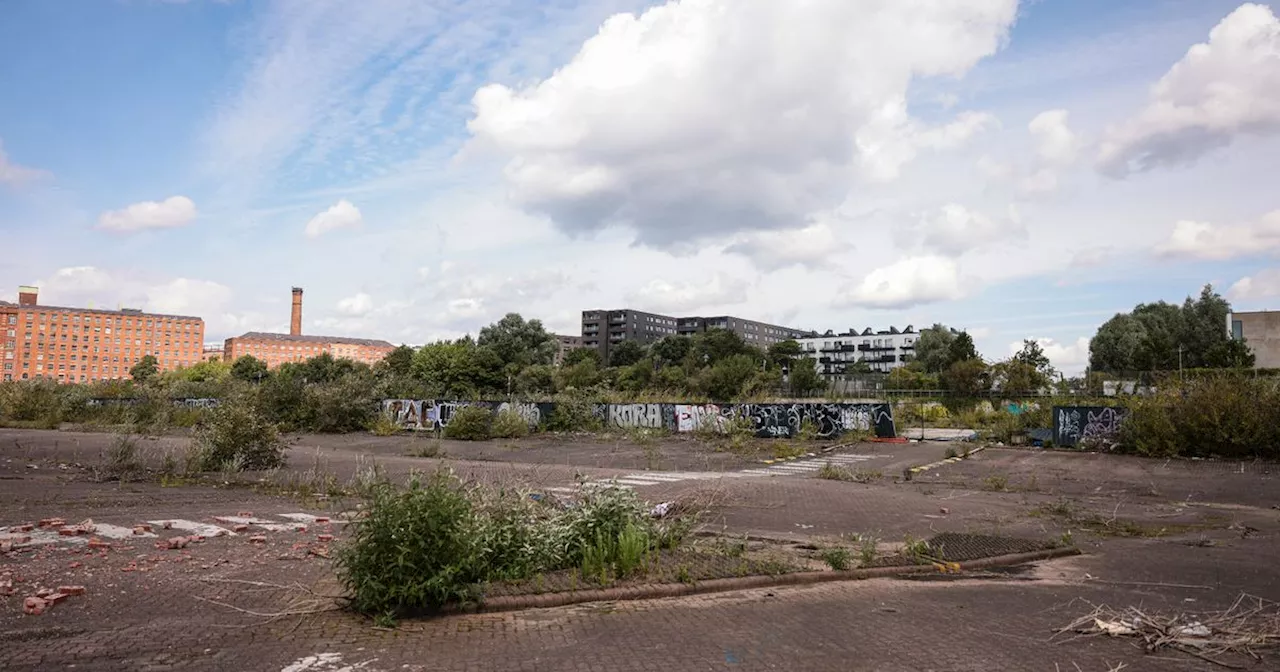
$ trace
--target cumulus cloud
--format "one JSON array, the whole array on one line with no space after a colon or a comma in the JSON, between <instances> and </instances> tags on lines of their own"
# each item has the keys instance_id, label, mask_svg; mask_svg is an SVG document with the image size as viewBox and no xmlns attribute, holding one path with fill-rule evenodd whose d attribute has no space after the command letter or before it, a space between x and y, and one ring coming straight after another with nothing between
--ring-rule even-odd
<instances>
[{"instance_id":1,"label":"cumulus cloud","mask_svg":"<svg viewBox=\"0 0 1280 672\"><path fill-rule=\"evenodd\" d=\"M1053 338L1037 338L1033 339L1040 345L1045 355L1056 370L1065 375L1072 376L1081 374L1087 366L1089 357L1089 337L1080 337L1073 343L1059 343ZM1009 354L1013 355L1021 351L1024 345L1022 341L1009 343Z\"/></svg>"},{"instance_id":2,"label":"cumulus cloud","mask_svg":"<svg viewBox=\"0 0 1280 672\"><path fill-rule=\"evenodd\" d=\"M835 302L836 307L858 306L883 309L902 308L959 298L964 294L961 288L958 266L954 260L937 256L907 257L888 266L873 270L859 283L844 290Z\"/></svg>"},{"instance_id":3,"label":"cumulus cloud","mask_svg":"<svg viewBox=\"0 0 1280 672\"><path fill-rule=\"evenodd\" d=\"M474 149L492 148L509 158L504 171L514 199L527 210L547 215L564 231L576 235L619 225L632 228L639 243L662 248L725 233L798 227L810 214L839 204L861 173L869 178L890 178L917 150L951 148L992 124L991 116L971 111L934 129L910 117L905 100L911 84L918 77L959 76L999 48L1016 14L1017 0L962 0L910 3L863 3L829 0L796 3L767 0L675 0L636 15L618 14L607 20L570 61L549 78L518 90L492 83L474 94L475 116L468 122Z\"/></svg>"},{"instance_id":4,"label":"cumulus cloud","mask_svg":"<svg viewBox=\"0 0 1280 672\"><path fill-rule=\"evenodd\" d=\"M125 233L154 229L174 228L186 225L197 216L196 206L192 200L184 196L173 196L161 201L145 201L132 204L122 209L104 212L98 217L98 228L102 230Z\"/></svg>"},{"instance_id":5,"label":"cumulus cloud","mask_svg":"<svg viewBox=\"0 0 1280 672\"><path fill-rule=\"evenodd\" d=\"M1131 118L1109 129L1099 151L1099 166L1104 172L1118 177L1134 171L1188 163L1214 148L1228 145L1241 134L1268 135L1280 130L1280 41L1280 23L1267 5L1243 4L1211 30L1208 42L1196 44L1152 87L1147 105Z\"/></svg>"},{"instance_id":6,"label":"cumulus cloud","mask_svg":"<svg viewBox=\"0 0 1280 672\"><path fill-rule=\"evenodd\" d=\"M958 204L948 204L936 210L922 214L913 225L903 228L898 234L899 240L914 240L924 249L946 256L959 256L970 250L1003 241L1024 240L1028 234L1015 207L1010 206L1006 216L992 217Z\"/></svg>"},{"instance_id":7,"label":"cumulus cloud","mask_svg":"<svg viewBox=\"0 0 1280 672\"><path fill-rule=\"evenodd\" d=\"M1258 301L1280 297L1280 268L1261 269L1252 275L1241 278L1228 289L1227 296L1231 301Z\"/></svg>"},{"instance_id":8,"label":"cumulus cloud","mask_svg":"<svg viewBox=\"0 0 1280 672\"><path fill-rule=\"evenodd\" d=\"M1115 257L1116 251L1114 248L1107 246L1100 246L1078 249L1072 256L1068 266L1075 268L1086 268L1100 266L1110 261Z\"/></svg>"},{"instance_id":9,"label":"cumulus cloud","mask_svg":"<svg viewBox=\"0 0 1280 672\"><path fill-rule=\"evenodd\" d=\"M1168 240L1157 246L1156 251L1159 256L1216 260L1223 260L1250 255L1274 252L1280 249L1280 209L1263 216L1255 223L1231 226L1185 220L1177 222Z\"/></svg>"},{"instance_id":10,"label":"cumulus cloud","mask_svg":"<svg viewBox=\"0 0 1280 672\"><path fill-rule=\"evenodd\" d=\"M362 224L362 216L359 210L350 202L343 199L323 212L318 214L308 221L305 228L307 238L315 238L334 230L346 228L359 228Z\"/></svg>"},{"instance_id":11,"label":"cumulus cloud","mask_svg":"<svg viewBox=\"0 0 1280 672\"><path fill-rule=\"evenodd\" d=\"M373 302L371 296L362 292L360 292L352 296L344 298L338 301L337 308L339 312L346 315L359 317L368 314L373 308Z\"/></svg>"},{"instance_id":12,"label":"cumulus cloud","mask_svg":"<svg viewBox=\"0 0 1280 672\"><path fill-rule=\"evenodd\" d=\"M20 185L30 181L49 176L46 171L31 168L16 164L9 160L2 143L0 143L0 184Z\"/></svg>"},{"instance_id":13,"label":"cumulus cloud","mask_svg":"<svg viewBox=\"0 0 1280 672\"><path fill-rule=\"evenodd\" d=\"M746 281L728 276L722 273L717 273L707 282L674 283L659 279L655 279L627 296L627 300L642 310L648 310L661 313L676 313L692 311L702 308L742 303L747 300L749 286Z\"/></svg>"},{"instance_id":14,"label":"cumulus cloud","mask_svg":"<svg viewBox=\"0 0 1280 672\"><path fill-rule=\"evenodd\" d=\"M231 304L232 290L224 285L212 281L183 278L178 278L145 288L145 309L162 313L191 315L204 317L209 310L221 311Z\"/></svg>"},{"instance_id":15,"label":"cumulus cloud","mask_svg":"<svg viewBox=\"0 0 1280 672\"><path fill-rule=\"evenodd\" d=\"M1068 111L1060 109L1042 112L1032 119L1028 126L1036 145L1036 152L1040 159L1047 163L1055 165L1069 164L1075 160L1079 147L1079 140L1074 132L1068 126Z\"/></svg>"},{"instance_id":16,"label":"cumulus cloud","mask_svg":"<svg viewBox=\"0 0 1280 672\"><path fill-rule=\"evenodd\" d=\"M816 223L802 229L757 232L743 235L725 248L725 252L746 257L762 270L770 271L794 265L805 267L815 267L823 265L831 255L849 248L848 244L841 240L828 223Z\"/></svg>"}]
</instances>

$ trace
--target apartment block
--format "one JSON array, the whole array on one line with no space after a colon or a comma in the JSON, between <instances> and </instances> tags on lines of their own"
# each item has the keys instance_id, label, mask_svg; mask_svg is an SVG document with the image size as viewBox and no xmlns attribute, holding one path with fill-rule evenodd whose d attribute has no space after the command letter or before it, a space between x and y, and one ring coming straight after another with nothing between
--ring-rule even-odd
<instances>
[{"instance_id":1,"label":"apartment block","mask_svg":"<svg viewBox=\"0 0 1280 672\"><path fill-rule=\"evenodd\" d=\"M667 336L677 334L677 318L669 316L627 309L618 310L588 310L582 312L582 329L581 333L582 347L596 348L602 362L607 364L611 349L627 339L643 345L647 345Z\"/></svg>"},{"instance_id":2,"label":"apartment block","mask_svg":"<svg viewBox=\"0 0 1280 672\"><path fill-rule=\"evenodd\" d=\"M129 378L129 370L147 354L155 357L161 372L192 365L201 361L205 324L200 317L157 314L131 309L109 310L39 305L37 287L19 287L19 303L0 302L0 366L0 379L5 381L42 379L68 383L77 383Z\"/></svg>"},{"instance_id":3,"label":"apartment block","mask_svg":"<svg viewBox=\"0 0 1280 672\"><path fill-rule=\"evenodd\" d=\"M804 355L812 359L818 371L824 375L835 376L851 373L852 364L863 363L874 372L886 373L909 362L915 356L915 344L920 336L911 324L901 331L896 328L873 332L869 327L860 333L854 330L839 334L830 331L823 335L796 339L801 345Z\"/></svg>"},{"instance_id":4,"label":"apartment block","mask_svg":"<svg viewBox=\"0 0 1280 672\"><path fill-rule=\"evenodd\" d=\"M222 349L224 360L230 362L248 354L266 363L270 369L287 362L299 362L326 353L335 358L344 358L372 365L380 361L396 347L387 341L357 338L302 335L302 317L303 289L295 286L292 290L292 308L289 334L282 334L262 332L249 332L237 337L226 339Z\"/></svg>"},{"instance_id":5,"label":"apartment block","mask_svg":"<svg viewBox=\"0 0 1280 672\"><path fill-rule=\"evenodd\" d=\"M717 316L713 317L684 317L677 320L677 333L684 335L691 335L713 329L727 329L735 332L749 344L763 349L780 341L798 339L811 335L811 332L730 316Z\"/></svg>"},{"instance_id":6,"label":"apartment block","mask_svg":"<svg viewBox=\"0 0 1280 672\"><path fill-rule=\"evenodd\" d=\"M557 366L561 365L570 351L584 347L582 336L562 335L556 334L557 344L557 349L553 363Z\"/></svg>"},{"instance_id":7,"label":"apartment block","mask_svg":"<svg viewBox=\"0 0 1280 672\"><path fill-rule=\"evenodd\" d=\"M1248 347L1255 356L1255 368L1280 368L1280 311L1250 311L1228 313L1227 322L1228 336L1236 340L1243 339Z\"/></svg>"}]
</instances>

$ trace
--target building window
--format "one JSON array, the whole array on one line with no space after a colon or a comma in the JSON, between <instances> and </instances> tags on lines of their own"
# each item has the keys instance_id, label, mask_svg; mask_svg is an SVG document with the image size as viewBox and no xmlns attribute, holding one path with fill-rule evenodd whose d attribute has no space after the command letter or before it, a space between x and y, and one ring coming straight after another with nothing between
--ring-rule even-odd
<instances>
[{"instance_id":1,"label":"building window","mask_svg":"<svg viewBox=\"0 0 1280 672\"><path fill-rule=\"evenodd\" d=\"M1243 325L1241 320L1232 320L1231 329L1231 336L1233 340L1243 340Z\"/></svg>"}]
</instances>

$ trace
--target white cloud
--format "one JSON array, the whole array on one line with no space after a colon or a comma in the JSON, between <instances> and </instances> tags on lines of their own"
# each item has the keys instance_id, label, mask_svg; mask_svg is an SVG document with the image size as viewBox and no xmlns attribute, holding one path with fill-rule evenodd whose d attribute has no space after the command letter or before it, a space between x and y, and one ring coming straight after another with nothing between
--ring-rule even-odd
<instances>
[{"instance_id":1,"label":"white cloud","mask_svg":"<svg viewBox=\"0 0 1280 672\"><path fill-rule=\"evenodd\" d=\"M1156 251L1159 256L1219 260L1280 251L1280 210L1276 210L1260 218L1256 223L1232 226L1185 220L1177 222L1168 240L1157 246Z\"/></svg>"},{"instance_id":2,"label":"white cloud","mask_svg":"<svg viewBox=\"0 0 1280 672\"><path fill-rule=\"evenodd\" d=\"M1227 296L1231 301L1258 301L1280 297L1280 268L1261 269L1252 275L1241 278L1228 289Z\"/></svg>"},{"instance_id":3,"label":"white cloud","mask_svg":"<svg viewBox=\"0 0 1280 672\"><path fill-rule=\"evenodd\" d=\"M173 280L146 288L145 310L162 313L190 315L203 317L212 310L220 311L229 306L232 298L232 292L230 288L213 281L178 278Z\"/></svg>"},{"instance_id":4,"label":"white cloud","mask_svg":"<svg viewBox=\"0 0 1280 672\"><path fill-rule=\"evenodd\" d=\"M619 225L632 228L639 243L666 248L729 232L796 228L808 215L841 203L859 169L872 178L889 178L920 149L952 148L992 124L990 115L972 112L934 129L909 117L905 101L913 79L936 76L959 76L999 48L1016 14L1016 0L974 0L875 4L828 0L794 3L769 0L674 0L636 15L620 14L610 18L570 61L549 78L518 90L495 83L481 88L474 97L473 148L493 148L510 159L504 171L516 201L528 210L548 215L563 230L575 235Z\"/></svg>"},{"instance_id":5,"label":"white cloud","mask_svg":"<svg viewBox=\"0 0 1280 672\"><path fill-rule=\"evenodd\" d=\"M0 143L0 184L20 185L30 181L43 178L49 176L46 171L31 168L19 165L10 161L5 151L2 143Z\"/></svg>"},{"instance_id":6,"label":"white cloud","mask_svg":"<svg viewBox=\"0 0 1280 672\"><path fill-rule=\"evenodd\" d=\"M306 224L305 231L307 237L316 238L330 231L345 228L359 228L362 224L362 216L359 210L350 202L343 199L323 212L316 215Z\"/></svg>"},{"instance_id":7,"label":"white cloud","mask_svg":"<svg viewBox=\"0 0 1280 672\"><path fill-rule=\"evenodd\" d=\"M1073 254L1068 265L1073 268L1086 268L1099 266L1108 262L1114 258L1116 252L1114 248L1103 246L1098 247L1091 247L1078 250Z\"/></svg>"},{"instance_id":8,"label":"white cloud","mask_svg":"<svg viewBox=\"0 0 1280 672\"><path fill-rule=\"evenodd\" d=\"M1042 112L1032 119L1027 126L1036 144L1036 151L1041 160L1054 165L1071 164L1075 159L1081 142L1067 124L1068 111L1060 109Z\"/></svg>"},{"instance_id":9,"label":"white cloud","mask_svg":"<svg viewBox=\"0 0 1280 672\"><path fill-rule=\"evenodd\" d=\"M844 290L835 302L835 307L859 306L884 309L901 308L960 298L963 294L958 267L953 259L935 256L907 257L891 265L873 270L858 284Z\"/></svg>"},{"instance_id":10,"label":"white cloud","mask_svg":"<svg viewBox=\"0 0 1280 672\"><path fill-rule=\"evenodd\" d=\"M674 283L658 279L653 280L627 296L627 301L639 309L662 313L681 313L746 302L748 295L749 284L743 280L730 277L722 273L716 273L708 282Z\"/></svg>"},{"instance_id":11,"label":"white cloud","mask_svg":"<svg viewBox=\"0 0 1280 672\"><path fill-rule=\"evenodd\" d=\"M1099 166L1105 172L1117 176L1158 167L1189 163L1212 149L1228 145L1242 134L1265 135L1280 131L1280 45L1280 22L1266 5L1244 3L1210 31L1208 43L1195 44L1151 89L1146 108L1122 123L1109 129L1099 151Z\"/></svg>"},{"instance_id":12,"label":"white cloud","mask_svg":"<svg viewBox=\"0 0 1280 672\"><path fill-rule=\"evenodd\" d=\"M360 292L352 296L344 298L339 301L337 305L338 311L346 315L358 317L368 314L373 308L373 302L371 296L365 293Z\"/></svg>"},{"instance_id":13,"label":"white cloud","mask_svg":"<svg viewBox=\"0 0 1280 672\"><path fill-rule=\"evenodd\" d=\"M173 196L161 201L145 201L132 204L120 210L103 212L98 218L98 229L125 233L152 229L174 228L186 225L197 216L196 206L192 200L184 196Z\"/></svg>"},{"instance_id":14,"label":"white cloud","mask_svg":"<svg viewBox=\"0 0 1280 672\"><path fill-rule=\"evenodd\" d=\"M936 211L922 214L916 223L901 230L898 235L899 240L916 240L923 249L947 256L959 256L970 250L1004 241L1021 241L1026 239L1026 230L1016 209L1012 205L1005 217L992 217L955 203L943 206Z\"/></svg>"},{"instance_id":15,"label":"white cloud","mask_svg":"<svg viewBox=\"0 0 1280 672\"><path fill-rule=\"evenodd\" d=\"M749 258L758 268L769 271L795 265L805 267L820 267L834 254L848 249L849 245L837 236L831 225L824 223L816 223L801 229L757 232L743 235L725 248L725 252Z\"/></svg>"},{"instance_id":16,"label":"white cloud","mask_svg":"<svg viewBox=\"0 0 1280 672\"><path fill-rule=\"evenodd\" d=\"M1080 337L1073 343L1058 343L1054 338L1041 338L1032 339L1040 345L1045 355L1056 370L1067 376L1076 376L1082 374L1088 364L1090 339L1086 337ZM1015 355L1023 348L1023 341L1009 343L1009 355Z\"/></svg>"}]
</instances>

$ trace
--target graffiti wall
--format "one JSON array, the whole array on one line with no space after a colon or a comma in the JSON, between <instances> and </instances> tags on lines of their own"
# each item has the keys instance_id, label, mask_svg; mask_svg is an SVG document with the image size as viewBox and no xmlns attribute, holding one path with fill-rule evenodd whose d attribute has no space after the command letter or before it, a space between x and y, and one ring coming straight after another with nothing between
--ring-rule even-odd
<instances>
[{"instance_id":1,"label":"graffiti wall","mask_svg":"<svg viewBox=\"0 0 1280 672\"><path fill-rule=\"evenodd\" d=\"M834 438L851 431L872 432L879 437L889 438L896 436L891 404L881 403L706 404L635 403L631 404L596 404L594 414L608 427L618 429L640 428L663 429L675 432L713 431L724 432L736 422L747 423L757 437L792 437L800 433L807 423L820 438ZM495 412L509 410L518 413L533 428L551 417L555 403L467 402L393 399L382 401L383 413L407 430L443 430L458 407L469 405L483 406Z\"/></svg>"},{"instance_id":2,"label":"graffiti wall","mask_svg":"<svg viewBox=\"0 0 1280 672\"><path fill-rule=\"evenodd\" d=\"M147 400L142 398L124 397L126 398L91 398L86 401L86 407L95 408L117 406L135 406L143 403ZM177 398L169 400L176 407L199 409L213 408L219 406L220 400L216 398Z\"/></svg>"},{"instance_id":3,"label":"graffiti wall","mask_svg":"<svg viewBox=\"0 0 1280 672\"><path fill-rule=\"evenodd\" d=\"M1056 446L1070 447L1082 444L1113 443L1117 441L1120 426L1127 414L1127 409L1119 407L1056 406L1053 410L1053 440Z\"/></svg>"}]
</instances>

